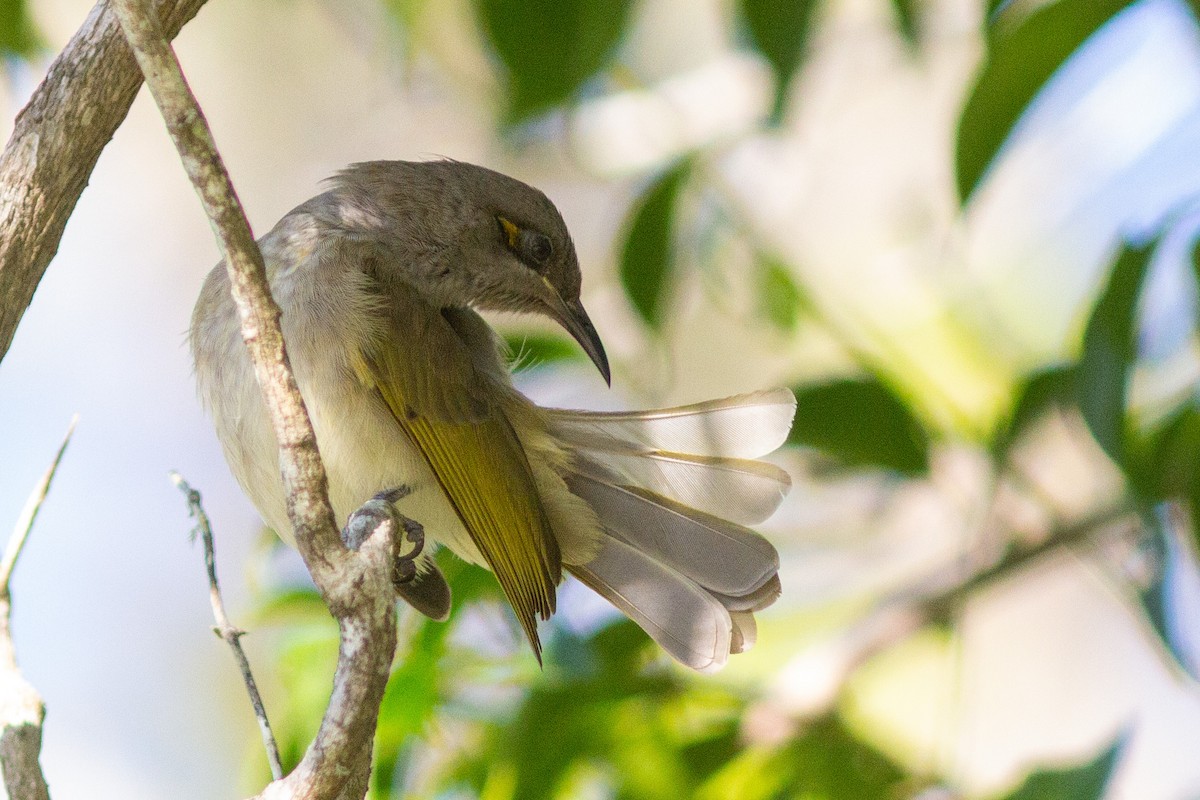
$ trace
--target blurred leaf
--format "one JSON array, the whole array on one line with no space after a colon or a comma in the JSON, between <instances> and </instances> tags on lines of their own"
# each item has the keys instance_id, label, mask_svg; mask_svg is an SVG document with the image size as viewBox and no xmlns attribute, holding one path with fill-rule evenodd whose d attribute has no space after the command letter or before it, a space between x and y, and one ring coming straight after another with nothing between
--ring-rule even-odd
<instances>
[{"instance_id":1,"label":"blurred leaf","mask_svg":"<svg viewBox=\"0 0 1200 800\"><path fill-rule=\"evenodd\" d=\"M1083 416L1096 441L1115 463L1125 466L1125 428L1129 374L1136 357L1136 313L1141 289L1158 240L1154 240L1143 246L1125 242L1110 270L1108 282L1093 309L1085 330L1078 377L1079 405Z\"/></svg>"},{"instance_id":2,"label":"blurred leaf","mask_svg":"<svg viewBox=\"0 0 1200 800\"><path fill-rule=\"evenodd\" d=\"M876 466L911 475L928 470L929 440L926 432L907 407L888 387L874 378L842 380L797 388L797 412L788 442L820 449L850 466Z\"/></svg>"},{"instance_id":3,"label":"blurred leaf","mask_svg":"<svg viewBox=\"0 0 1200 800\"><path fill-rule=\"evenodd\" d=\"M626 28L631 0L476 0L477 13L488 38L507 71L509 99L506 120L509 124L518 123L570 100L585 82L605 66Z\"/></svg>"},{"instance_id":4,"label":"blurred leaf","mask_svg":"<svg viewBox=\"0 0 1200 800\"><path fill-rule=\"evenodd\" d=\"M1125 743L1123 735L1107 749L1090 762L1074 767L1061 770L1035 772L1029 775L1018 789L1006 796L1003 800L1101 800Z\"/></svg>"},{"instance_id":5,"label":"blurred leaf","mask_svg":"<svg viewBox=\"0 0 1200 800\"><path fill-rule=\"evenodd\" d=\"M1008 420L996 433L991 444L991 450L998 458L1002 458L1028 428L1037 421L1051 408L1074 405L1077 397L1078 368L1075 364L1051 366L1035 372L1028 376L1018 390L1017 399Z\"/></svg>"},{"instance_id":6,"label":"blurred leaf","mask_svg":"<svg viewBox=\"0 0 1200 800\"><path fill-rule=\"evenodd\" d=\"M783 333L790 333L794 331L802 313L807 306L807 300L786 265L774 258L766 257L759 262L759 293L761 312L764 317Z\"/></svg>"},{"instance_id":7,"label":"blurred leaf","mask_svg":"<svg viewBox=\"0 0 1200 800\"><path fill-rule=\"evenodd\" d=\"M653 328L659 328L664 318L664 297L674 272L676 257L675 229L677 200L691 169L691 159L683 159L660 175L648 187L636 205L626 226L626 235L620 258L620 278L626 294L641 317Z\"/></svg>"},{"instance_id":8,"label":"blurred leaf","mask_svg":"<svg viewBox=\"0 0 1200 800\"><path fill-rule=\"evenodd\" d=\"M521 369L534 368L565 361L578 361L586 359L583 353L576 343L564 337L541 333L505 334L505 341L509 350L513 356L516 367Z\"/></svg>"},{"instance_id":9,"label":"blurred leaf","mask_svg":"<svg viewBox=\"0 0 1200 800\"><path fill-rule=\"evenodd\" d=\"M445 700L444 686L452 671L443 663L446 652L446 639L453 626L422 618L411 639L402 645L401 656L391 674L380 709L373 769L373 794L381 798L395 796L394 778L403 753L431 724L438 709Z\"/></svg>"},{"instance_id":10,"label":"blurred leaf","mask_svg":"<svg viewBox=\"0 0 1200 800\"><path fill-rule=\"evenodd\" d=\"M918 25L918 5L921 0L891 0L895 12L899 30L910 47L915 48L920 44L920 31Z\"/></svg>"},{"instance_id":11,"label":"blurred leaf","mask_svg":"<svg viewBox=\"0 0 1200 800\"><path fill-rule=\"evenodd\" d=\"M29 16L26 0L0 0L0 56L6 57L15 56L26 58L33 56L42 45L42 41Z\"/></svg>"},{"instance_id":12,"label":"blurred leaf","mask_svg":"<svg viewBox=\"0 0 1200 800\"><path fill-rule=\"evenodd\" d=\"M1096 31L1135 0L1055 0L1039 7L1015 22L1008 19L1015 9L997 14L989 29L987 57L960 116L957 136L956 171L960 202L966 204L1025 109L1063 63Z\"/></svg>"},{"instance_id":13,"label":"blurred leaf","mask_svg":"<svg viewBox=\"0 0 1200 800\"><path fill-rule=\"evenodd\" d=\"M752 43L771 65L776 79L776 90L772 117L775 122L781 121L791 80L800 65L808 42L813 16L819 0L741 0L740 10Z\"/></svg>"},{"instance_id":14,"label":"blurred leaf","mask_svg":"<svg viewBox=\"0 0 1200 800\"><path fill-rule=\"evenodd\" d=\"M992 22L998 12L1002 10L1011 0L987 0L985 19Z\"/></svg>"},{"instance_id":15,"label":"blurred leaf","mask_svg":"<svg viewBox=\"0 0 1200 800\"><path fill-rule=\"evenodd\" d=\"M877 751L852 735L835 715L812 722L797 736L778 749L748 748L718 771L696 794L696 800L724 800L731 797L740 800L773 800L787 798L803 798L807 800L857 800L906 796L899 794L907 780L904 772Z\"/></svg>"},{"instance_id":16,"label":"blurred leaf","mask_svg":"<svg viewBox=\"0 0 1200 800\"><path fill-rule=\"evenodd\" d=\"M1200 679L1200 671L1194 651L1196 645L1195 634L1179 616L1178 581L1187 558L1178 536L1168 503L1160 503L1146 516L1145 534L1140 542L1141 574L1136 586L1139 603L1146 617L1166 650L1180 668L1194 680Z\"/></svg>"},{"instance_id":17,"label":"blurred leaf","mask_svg":"<svg viewBox=\"0 0 1200 800\"><path fill-rule=\"evenodd\" d=\"M1126 456L1126 466L1135 487L1144 498L1154 501L1175 498L1184 498L1194 505L1200 504L1200 409L1190 403L1175 411L1150 431L1129 443Z\"/></svg>"},{"instance_id":18,"label":"blurred leaf","mask_svg":"<svg viewBox=\"0 0 1200 800\"><path fill-rule=\"evenodd\" d=\"M332 620L329 609L313 587L300 587L298 588L285 588L272 593L255 608L252 620L254 625L279 624L291 624L298 621L319 620Z\"/></svg>"}]
</instances>

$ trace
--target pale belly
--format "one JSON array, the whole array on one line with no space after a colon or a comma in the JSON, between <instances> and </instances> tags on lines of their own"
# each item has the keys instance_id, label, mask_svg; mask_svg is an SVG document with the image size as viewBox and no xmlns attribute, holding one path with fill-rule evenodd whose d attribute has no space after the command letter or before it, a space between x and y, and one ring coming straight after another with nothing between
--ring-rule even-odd
<instances>
[{"instance_id":1,"label":"pale belly","mask_svg":"<svg viewBox=\"0 0 1200 800\"><path fill-rule=\"evenodd\" d=\"M410 441L377 394L364 386L343 384L334 397L301 389L313 423L329 484L329 496L339 525L344 525L350 514L378 492L406 486L410 493L396 504L399 512L424 526L429 553L434 545L443 543L463 559L483 565L484 561L418 449ZM235 430L227 430L221 438L234 474L267 523L287 543L294 546L291 526L287 518L282 485L279 475L276 444L259 399L246 397ZM233 424L230 420L217 420L218 427Z\"/></svg>"}]
</instances>

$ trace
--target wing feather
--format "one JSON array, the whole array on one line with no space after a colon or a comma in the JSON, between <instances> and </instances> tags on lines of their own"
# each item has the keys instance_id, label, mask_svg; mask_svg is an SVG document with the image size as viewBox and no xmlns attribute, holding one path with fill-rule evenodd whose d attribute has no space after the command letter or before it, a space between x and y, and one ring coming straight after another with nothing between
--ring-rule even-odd
<instances>
[{"instance_id":1,"label":"wing feather","mask_svg":"<svg viewBox=\"0 0 1200 800\"><path fill-rule=\"evenodd\" d=\"M437 481L476 546L496 576L539 660L541 652L535 617L548 618L555 610L555 587L561 577L561 556L541 503L524 449L499 404L489 402L487 378L479 374L475 364L478 357L437 310L408 305L393 323L393 335L363 358L367 372L396 421L423 455ZM404 327L419 329L419 342L405 336Z\"/></svg>"}]
</instances>

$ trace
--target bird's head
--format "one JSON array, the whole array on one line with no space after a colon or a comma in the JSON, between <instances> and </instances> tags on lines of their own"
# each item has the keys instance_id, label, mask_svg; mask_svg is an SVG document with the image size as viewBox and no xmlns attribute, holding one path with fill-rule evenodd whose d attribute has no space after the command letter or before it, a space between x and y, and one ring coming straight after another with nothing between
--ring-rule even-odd
<instances>
[{"instance_id":1,"label":"bird's head","mask_svg":"<svg viewBox=\"0 0 1200 800\"><path fill-rule=\"evenodd\" d=\"M334 193L343 225L386 242L395 262L403 264L404 278L442 306L471 306L483 310L542 314L556 321L578 342L608 383L612 380L604 347L580 300L581 274L571 237L558 210L542 192L519 181L483 167L448 160L425 162L380 161L354 164L336 176Z\"/></svg>"}]
</instances>

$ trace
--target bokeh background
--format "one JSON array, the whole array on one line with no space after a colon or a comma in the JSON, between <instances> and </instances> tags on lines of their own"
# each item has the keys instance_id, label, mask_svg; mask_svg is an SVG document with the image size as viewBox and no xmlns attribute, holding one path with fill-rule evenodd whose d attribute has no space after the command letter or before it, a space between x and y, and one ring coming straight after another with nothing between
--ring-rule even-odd
<instances>
[{"instance_id":1,"label":"bokeh background","mask_svg":"<svg viewBox=\"0 0 1200 800\"><path fill-rule=\"evenodd\" d=\"M544 189L564 213L585 270L584 299L615 363L611 392L559 332L528 319L496 319L521 357L520 385L542 402L598 409L687 402L778 385L794 387L800 404L791 443L775 457L795 480L791 497L763 529L782 551L784 596L761 620L758 646L715 677L686 674L585 590L568 583L539 672L487 574L446 561L458 603L452 623L437 626L403 613L401 647L380 726L375 796L423 798L846 798L1200 798L1200 648L1194 512L1200 504L1195 230L1200 222L1200 3L1167 0L211 0L176 43L256 231L262 232L342 165L364 159L454 157L506 171ZM251 793L267 779L257 733L231 659L213 635L201 559L171 468L201 490L214 523L223 582L288 759L299 755L323 710L337 639L294 554L276 546L230 477L192 387L185 337L192 302L218 251L152 104L143 92L101 160L0 370L0 516L14 519L75 411L82 419L15 579L15 637L22 668L47 701L44 764L56 797L205 798ZM10 121L91 6L86 0L8 0L0 5L4 119Z\"/></svg>"}]
</instances>

